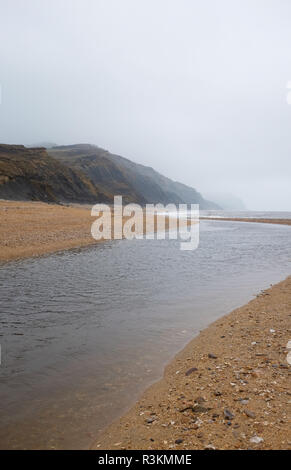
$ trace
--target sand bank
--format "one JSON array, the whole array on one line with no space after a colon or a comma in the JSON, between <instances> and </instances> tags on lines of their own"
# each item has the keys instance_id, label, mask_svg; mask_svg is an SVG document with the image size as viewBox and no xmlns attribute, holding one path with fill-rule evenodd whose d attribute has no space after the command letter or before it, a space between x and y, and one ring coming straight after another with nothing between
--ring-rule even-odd
<instances>
[{"instance_id":1,"label":"sand bank","mask_svg":"<svg viewBox=\"0 0 291 470\"><path fill-rule=\"evenodd\" d=\"M274 219L256 218L236 218L208 217L200 217L201 220L207 220L228 221L248 222L261 223L273 224L286 225L291 225L291 219L282 219L278 218Z\"/></svg>"},{"instance_id":2,"label":"sand bank","mask_svg":"<svg viewBox=\"0 0 291 470\"><path fill-rule=\"evenodd\" d=\"M64 250L89 246L98 243L91 235L91 228L92 224L95 219L91 215L91 210L92 206L86 205L66 205L48 204L40 202L29 202L7 201L2 200L0 203L0 261L5 261L38 256ZM146 225L145 217L143 217L141 228L141 232L145 233L146 229L151 232L157 232L157 220L164 219L163 215L158 216L156 215L153 220L154 224ZM185 225L190 225L191 222L186 219L179 219L180 226ZM165 225L166 231L169 227L170 222L168 217L165 217ZM130 218L131 217L123 217L123 223Z\"/></svg>"},{"instance_id":3,"label":"sand bank","mask_svg":"<svg viewBox=\"0 0 291 470\"><path fill-rule=\"evenodd\" d=\"M36 256L54 252L61 250L84 246L96 243L91 236L90 232L92 221L89 207L73 207L37 202L26 202L0 201L0 260L5 261Z\"/></svg>"},{"instance_id":4,"label":"sand bank","mask_svg":"<svg viewBox=\"0 0 291 470\"><path fill-rule=\"evenodd\" d=\"M291 393L290 384L290 366L287 361L287 343L291 338L290 324L291 314L291 277L259 295L249 303L217 321L204 330L178 354L166 369L162 380L149 388L135 406L124 416L111 425L99 438L92 448L98 449L255 449L287 449L291 448L290 413Z\"/></svg>"}]
</instances>

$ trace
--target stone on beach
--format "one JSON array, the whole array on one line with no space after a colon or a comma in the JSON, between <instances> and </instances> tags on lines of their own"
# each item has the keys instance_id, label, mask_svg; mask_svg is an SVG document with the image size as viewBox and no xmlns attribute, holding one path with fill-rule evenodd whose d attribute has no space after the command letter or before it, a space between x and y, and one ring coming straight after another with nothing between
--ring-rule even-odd
<instances>
[{"instance_id":1,"label":"stone on beach","mask_svg":"<svg viewBox=\"0 0 291 470\"><path fill-rule=\"evenodd\" d=\"M188 376L194 372L198 371L199 370L195 367L193 367L189 369L185 374L187 376Z\"/></svg>"}]
</instances>

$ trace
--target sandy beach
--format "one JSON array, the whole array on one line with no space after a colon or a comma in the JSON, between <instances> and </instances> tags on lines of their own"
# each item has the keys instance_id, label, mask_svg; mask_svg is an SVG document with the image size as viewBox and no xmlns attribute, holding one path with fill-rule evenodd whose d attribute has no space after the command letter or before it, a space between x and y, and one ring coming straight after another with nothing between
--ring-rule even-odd
<instances>
[{"instance_id":1,"label":"sandy beach","mask_svg":"<svg viewBox=\"0 0 291 470\"><path fill-rule=\"evenodd\" d=\"M0 261L6 261L38 256L53 253L58 251L94 245L98 242L92 238L91 231L91 227L94 219L91 215L91 210L92 206L86 205L66 205L50 204L39 202L3 201L0 201ZM167 228L169 223L167 216L165 219L165 227ZM123 221L127 221L128 217L123 217ZM155 232L155 226L151 228Z\"/></svg>"},{"instance_id":2,"label":"sandy beach","mask_svg":"<svg viewBox=\"0 0 291 470\"><path fill-rule=\"evenodd\" d=\"M291 277L266 291L261 292L255 299L212 324L204 330L178 354L165 370L163 379L149 388L129 412L100 435L98 441L92 446L96 449L245 449L291 449L290 414L291 393L290 386L290 366L287 361L287 344L291 337L290 325L291 309Z\"/></svg>"},{"instance_id":3,"label":"sandy beach","mask_svg":"<svg viewBox=\"0 0 291 470\"><path fill-rule=\"evenodd\" d=\"M289 46L291 42L291 0L183 1L1 0L0 153L0 451L63 450L51 458L76 461L78 450L96 465L120 465L131 470L136 465L193 465L199 453L216 458L215 450L254 450L251 455L265 456L267 450L291 450L291 78ZM26 452L27 459L33 460L35 454Z\"/></svg>"},{"instance_id":4,"label":"sandy beach","mask_svg":"<svg viewBox=\"0 0 291 470\"><path fill-rule=\"evenodd\" d=\"M91 226L94 219L91 215L91 206L83 205L67 205L49 204L41 202L8 201L4 200L0 200L0 261L6 261L39 256L56 252L58 251L88 246L98 243L92 238L91 231ZM291 220L285 219L226 219L219 218L218 220L270 223L291 225ZM166 216L165 225L168 229L169 221ZM184 223L190 223L185 219ZM124 216L123 221L127 220Z\"/></svg>"},{"instance_id":5,"label":"sandy beach","mask_svg":"<svg viewBox=\"0 0 291 470\"><path fill-rule=\"evenodd\" d=\"M1 220L0 231L0 260L3 261L37 256L54 252L61 250L89 245L96 242L93 239L90 232L92 221L89 208L63 206L54 204L48 204L40 202L26 202L0 201L0 216Z\"/></svg>"},{"instance_id":6,"label":"sandy beach","mask_svg":"<svg viewBox=\"0 0 291 470\"><path fill-rule=\"evenodd\" d=\"M204 330L186 346L165 369L164 378L149 388L135 405L127 413L99 435L92 446L96 449L286 449L291 447L290 420L290 366L287 361L287 344L291 339L290 323L291 311L291 277L268 290L260 293L254 300L217 321ZM97 242L91 236L92 215L90 206L70 206L32 202L0 201L1 224L0 229L0 260L5 261L43 255L61 250L91 245ZM222 219L217 220L247 221L290 225L291 221L283 219Z\"/></svg>"}]
</instances>

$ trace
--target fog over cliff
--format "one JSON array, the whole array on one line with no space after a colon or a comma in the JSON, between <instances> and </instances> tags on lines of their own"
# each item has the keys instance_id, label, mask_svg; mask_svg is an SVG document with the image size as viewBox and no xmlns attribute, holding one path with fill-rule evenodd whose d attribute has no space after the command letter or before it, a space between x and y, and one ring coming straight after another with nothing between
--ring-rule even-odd
<instances>
[{"instance_id":1,"label":"fog over cliff","mask_svg":"<svg viewBox=\"0 0 291 470\"><path fill-rule=\"evenodd\" d=\"M291 80L291 2L287 0L56 0L0 0L0 81L2 98L0 108L0 142L30 145L35 142L53 142L60 144L88 142L152 167L167 176L195 187L202 193L229 193L241 199L247 208L262 210L291 210L291 106L287 104L287 82Z\"/></svg>"}]
</instances>

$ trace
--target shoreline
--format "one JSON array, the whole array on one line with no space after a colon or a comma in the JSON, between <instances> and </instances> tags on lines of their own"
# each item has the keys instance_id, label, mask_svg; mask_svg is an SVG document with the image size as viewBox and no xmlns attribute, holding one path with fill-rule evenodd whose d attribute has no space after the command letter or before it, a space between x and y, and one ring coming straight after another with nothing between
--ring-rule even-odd
<instances>
[{"instance_id":1,"label":"shoreline","mask_svg":"<svg viewBox=\"0 0 291 470\"><path fill-rule=\"evenodd\" d=\"M102 432L91 448L101 450L136 449L142 450L237 449L291 449L290 414L291 401L290 380L290 365L287 361L287 344L291 337L290 323L291 311L291 276L285 280L258 294L255 299L217 320L206 328L180 351L164 370L163 378L148 388L131 409Z\"/></svg>"},{"instance_id":2,"label":"shoreline","mask_svg":"<svg viewBox=\"0 0 291 470\"><path fill-rule=\"evenodd\" d=\"M93 239L91 233L91 226L94 219L91 215L91 206L85 205L64 205L52 204L36 201L16 201L0 200L0 215L1 219L0 230L0 263L4 262L37 257L67 250L92 246L100 242ZM250 219L228 218L216 218L200 217L201 220L235 221L267 223L287 225L291 225L291 220L287 219ZM166 230L169 225L169 218L166 217ZM157 231L155 226L152 231ZM124 221L129 218L123 217ZM185 223L189 224L189 220Z\"/></svg>"},{"instance_id":3,"label":"shoreline","mask_svg":"<svg viewBox=\"0 0 291 470\"><path fill-rule=\"evenodd\" d=\"M287 409L291 402L287 379L290 368L286 360L287 353L286 344L291 338L291 333L289 328L291 312L291 276L284 281L261 294L257 298L214 322L193 339L167 366L162 380L151 385L133 407L101 432L99 441L90 448L103 449L200 449L211 448L224 449L241 448L283 449L291 447L291 436L286 427ZM93 219L90 206L70 205L66 206L36 202L0 201L0 211L3 222L0 227L0 262L39 256L75 248L88 247L98 242L92 239L90 230ZM253 222L276 223L283 221L285 225L291 225L291 219L238 219L200 218L207 220L223 220ZM275 440L270 432L269 428L279 428ZM277 409L276 413L271 409L273 404ZM283 414L278 419L278 413L283 410ZM250 440L258 437L257 443Z\"/></svg>"},{"instance_id":4,"label":"shoreline","mask_svg":"<svg viewBox=\"0 0 291 470\"><path fill-rule=\"evenodd\" d=\"M291 225L291 219L278 219L252 218L246 218L232 217L234 218L228 217L219 217L211 216L207 217L201 216L200 219L203 220L227 221L236 222L242 222L263 223L267 224L286 225Z\"/></svg>"},{"instance_id":5,"label":"shoreline","mask_svg":"<svg viewBox=\"0 0 291 470\"><path fill-rule=\"evenodd\" d=\"M0 262L5 262L37 257L67 250L88 247L92 246L105 240L94 240L91 234L91 227L96 217L91 215L91 210L92 206L75 204L65 205L51 204L35 201L30 202L20 201L8 201L0 200ZM158 215L154 215L154 225L150 226L150 231L156 232L157 226ZM165 229L169 229L169 217L165 216ZM145 233L145 216L141 222L143 233ZM123 216L123 223L127 221L131 217ZM182 223L191 224L186 219ZM113 212L111 225L113 226Z\"/></svg>"}]
</instances>

